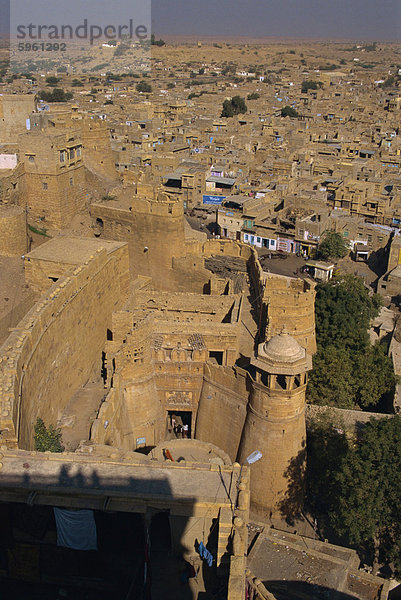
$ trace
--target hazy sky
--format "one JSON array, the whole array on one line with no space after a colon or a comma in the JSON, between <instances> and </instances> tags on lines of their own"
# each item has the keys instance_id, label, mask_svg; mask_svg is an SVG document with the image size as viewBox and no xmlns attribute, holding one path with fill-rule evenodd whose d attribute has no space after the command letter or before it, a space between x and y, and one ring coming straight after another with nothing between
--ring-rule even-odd
<instances>
[{"instance_id":1,"label":"hazy sky","mask_svg":"<svg viewBox=\"0 0 401 600\"><path fill-rule=\"evenodd\" d=\"M209 0L152 0L152 13L153 29L157 35L170 35L227 36L232 35L258 37L269 36L364 39L401 41L401 0Z\"/></svg>"},{"instance_id":2,"label":"hazy sky","mask_svg":"<svg viewBox=\"0 0 401 600\"><path fill-rule=\"evenodd\" d=\"M113 22L125 15L137 16L139 11L134 5L139 2L152 7L153 30L158 35L227 36L262 37L335 38L362 40L382 40L401 41L401 0L115 0L111 2L107 0L71 0L67 2L60 0L11 0L14 14L18 11L17 6L21 4L27 7L26 13L32 8L37 18L41 15L47 18L55 11L67 16L73 22L86 15L92 20L103 21L108 18ZM7 0L0 0L0 30L4 31Z\"/></svg>"}]
</instances>

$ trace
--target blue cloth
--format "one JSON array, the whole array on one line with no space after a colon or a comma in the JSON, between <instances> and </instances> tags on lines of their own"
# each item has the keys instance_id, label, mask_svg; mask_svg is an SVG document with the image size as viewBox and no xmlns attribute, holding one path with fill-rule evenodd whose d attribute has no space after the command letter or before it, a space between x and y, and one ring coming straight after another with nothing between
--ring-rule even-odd
<instances>
[{"instance_id":1,"label":"blue cloth","mask_svg":"<svg viewBox=\"0 0 401 600\"><path fill-rule=\"evenodd\" d=\"M97 550L97 533L93 510L85 509L75 510L53 507L57 530L57 545L77 550Z\"/></svg>"},{"instance_id":2,"label":"blue cloth","mask_svg":"<svg viewBox=\"0 0 401 600\"><path fill-rule=\"evenodd\" d=\"M213 557L211 553L207 550L203 543L204 542L200 542L198 550L199 552L200 557L205 560L209 567L211 567L213 562Z\"/></svg>"}]
</instances>

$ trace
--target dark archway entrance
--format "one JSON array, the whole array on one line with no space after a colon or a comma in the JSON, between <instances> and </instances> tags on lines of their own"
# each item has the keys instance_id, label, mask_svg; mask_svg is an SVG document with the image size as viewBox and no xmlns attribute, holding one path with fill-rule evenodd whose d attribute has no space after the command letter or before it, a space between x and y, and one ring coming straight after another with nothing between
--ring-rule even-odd
<instances>
[{"instance_id":1,"label":"dark archway entrance","mask_svg":"<svg viewBox=\"0 0 401 600\"><path fill-rule=\"evenodd\" d=\"M168 411L168 430L174 433L177 438L192 438L192 411Z\"/></svg>"}]
</instances>

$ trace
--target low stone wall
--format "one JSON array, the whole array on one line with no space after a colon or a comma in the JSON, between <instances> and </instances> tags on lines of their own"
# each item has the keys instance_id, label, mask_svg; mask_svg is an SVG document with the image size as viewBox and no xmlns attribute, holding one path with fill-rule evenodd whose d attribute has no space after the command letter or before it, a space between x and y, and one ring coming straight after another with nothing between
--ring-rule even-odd
<instances>
[{"instance_id":1,"label":"low stone wall","mask_svg":"<svg viewBox=\"0 0 401 600\"><path fill-rule=\"evenodd\" d=\"M394 372L396 376L401 376L401 342L397 338L399 337L398 330L398 323L397 328L392 337L390 344L389 351L389 355L392 359ZM401 413L401 385L397 383L394 396L394 409L396 413Z\"/></svg>"},{"instance_id":2,"label":"low stone wall","mask_svg":"<svg viewBox=\"0 0 401 600\"><path fill-rule=\"evenodd\" d=\"M222 255L236 257L241 257L248 261L253 253L256 257L257 255L256 251L248 245L230 240L214 239L209 239L205 242L193 241L187 241L185 245L186 255L192 254L198 256L202 256L206 257Z\"/></svg>"},{"instance_id":3,"label":"low stone wall","mask_svg":"<svg viewBox=\"0 0 401 600\"><path fill-rule=\"evenodd\" d=\"M393 415L380 413L376 413L354 410L342 409L329 406L322 406L307 404L306 407L306 416L307 426L312 420L317 418L328 417L331 422L340 429L345 429L346 432L350 433L354 433L361 429L365 424L369 422L371 418L377 419L392 418Z\"/></svg>"}]
</instances>

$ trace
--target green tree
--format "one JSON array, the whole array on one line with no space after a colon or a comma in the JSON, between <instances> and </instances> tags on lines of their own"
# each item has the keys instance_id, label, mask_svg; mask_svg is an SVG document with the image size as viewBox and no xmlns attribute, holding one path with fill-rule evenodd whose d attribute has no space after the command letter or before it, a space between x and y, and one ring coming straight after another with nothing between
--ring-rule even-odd
<instances>
[{"instance_id":1,"label":"green tree","mask_svg":"<svg viewBox=\"0 0 401 600\"><path fill-rule=\"evenodd\" d=\"M66 92L60 88L54 88L53 92L42 91L38 94L39 98L47 102L65 102L73 98L73 94L70 92Z\"/></svg>"},{"instance_id":2,"label":"green tree","mask_svg":"<svg viewBox=\"0 0 401 600\"><path fill-rule=\"evenodd\" d=\"M140 81L136 86L136 90L139 92L150 93L152 92L152 88L150 84L144 81Z\"/></svg>"},{"instance_id":3,"label":"green tree","mask_svg":"<svg viewBox=\"0 0 401 600\"><path fill-rule=\"evenodd\" d=\"M337 492L330 508L330 519L336 531L347 539L348 543L355 544L370 551L376 569L380 562L394 568L396 576L401 574L401 474L401 418L396 416L390 419L372 420L364 427L356 444L349 447L341 463L341 469L333 475Z\"/></svg>"},{"instance_id":4,"label":"green tree","mask_svg":"<svg viewBox=\"0 0 401 600\"><path fill-rule=\"evenodd\" d=\"M378 86L385 89L386 88L392 87L396 84L396 80L394 76L390 76L382 83Z\"/></svg>"},{"instance_id":5,"label":"green tree","mask_svg":"<svg viewBox=\"0 0 401 600\"><path fill-rule=\"evenodd\" d=\"M123 55L129 50L129 46L123 43L120 43L115 49L113 54L114 55L112 56L117 58Z\"/></svg>"},{"instance_id":6,"label":"green tree","mask_svg":"<svg viewBox=\"0 0 401 600\"><path fill-rule=\"evenodd\" d=\"M60 79L54 76L50 76L46 78L46 82L49 86L54 87L59 83Z\"/></svg>"},{"instance_id":7,"label":"green tree","mask_svg":"<svg viewBox=\"0 0 401 600\"><path fill-rule=\"evenodd\" d=\"M232 98L231 100L227 99L223 102L223 107L221 115L223 117L232 117L239 114L243 114L247 112L247 107L244 98L238 95Z\"/></svg>"},{"instance_id":8,"label":"green tree","mask_svg":"<svg viewBox=\"0 0 401 600\"><path fill-rule=\"evenodd\" d=\"M64 451L64 447L62 444L62 437L61 430L50 425L46 427L44 422L41 418L37 418L34 430L34 435L35 449L40 452L50 451L51 452L59 453Z\"/></svg>"},{"instance_id":9,"label":"green tree","mask_svg":"<svg viewBox=\"0 0 401 600\"><path fill-rule=\"evenodd\" d=\"M237 65L234 63L230 63L223 66L221 73L222 71L222 75L235 75L237 70ZM222 47L220 46L219 46L220 48Z\"/></svg>"},{"instance_id":10,"label":"green tree","mask_svg":"<svg viewBox=\"0 0 401 600\"><path fill-rule=\"evenodd\" d=\"M307 444L306 497L308 505L315 514L328 515L332 508L337 496L337 485L335 477L340 472L342 461L348 450L348 442L344 432L344 423L340 422L333 423L331 414L327 411L322 411L309 421L307 431Z\"/></svg>"},{"instance_id":11,"label":"green tree","mask_svg":"<svg viewBox=\"0 0 401 600\"><path fill-rule=\"evenodd\" d=\"M322 83L312 80L304 80L301 87L301 91L303 94L307 93L310 89L315 90L316 90L322 87Z\"/></svg>"},{"instance_id":12,"label":"green tree","mask_svg":"<svg viewBox=\"0 0 401 600\"><path fill-rule=\"evenodd\" d=\"M234 115L234 110L232 104L230 100L226 99L225 101L224 99L223 106L221 116L224 117L233 117Z\"/></svg>"},{"instance_id":13,"label":"green tree","mask_svg":"<svg viewBox=\"0 0 401 600\"><path fill-rule=\"evenodd\" d=\"M344 346L338 347L331 345L324 348L320 347L313 359L313 370L310 376L308 392L308 400L314 404L334 406L338 408L353 409L358 406L364 409L376 409L380 404L383 409L387 408L387 399L392 397L394 393L396 380L391 359L386 354L384 346L380 343L373 346L368 345L358 351L352 351Z\"/></svg>"},{"instance_id":14,"label":"green tree","mask_svg":"<svg viewBox=\"0 0 401 600\"><path fill-rule=\"evenodd\" d=\"M322 71L332 71L337 69L338 67L338 65L334 63L331 64L321 65L317 68Z\"/></svg>"},{"instance_id":15,"label":"green tree","mask_svg":"<svg viewBox=\"0 0 401 600\"><path fill-rule=\"evenodd\" d=\"M163 46L166 44L164 40L160 39L156 40L156 39L154 34L151 34L151 45L159 46Z\"/></svg>"},{"instance_id":16,"label":"green tree","mask_svg":"<svg viewBox=\"0 0 401 600\"><path fill-rule=\"evenodd\" d=\"M381 343L371 346L368 334L368 330L371 320L377 316L381 305L381 298L376 294L370 295L361 279L352 275L344 275L339 278L318 285L315 305L317 352L313 359L313 370L310 376L307 397L310 402L322 405L330 405L342 408L353 408L358 407L366 409L378 407L386 411L388 402L393 397L396 381L391 359L387 356L385 343Z\"/></svg>"},{"instance_id":17,"label":"green tree","mask_svg":"<svg viewBox=\"0 0 401 600\"><path fill-rule=\"evenodd\" d=\"M317 341L319 346L325 347L332 345L341 348L364 351L369 341L367 330L371 320L377 316L382 303L380 297L376 294L370 295L361 278L351 275L342 275L326 283L319 284L316 289L317 294L315 308Z\"/></svg>"},{"instance_id":18,"label":"green tree","mask_svg":"<svg viewBox=\"0 0 401 600\"><path fill-rule=\"evenodd\" d=\"M354 374L354 366L350 354L343 349L332 345L324 348L319 348L317 353L313 358L313 370L310 375L308 391L308 401L312 403L327 406L334 406L338 408L353 409L355 406L356 384Z\"/></svg>"},{"instance_id":19,"label":"green tree","mask_svg":"<svg viewBox=\"0 0 401 600\"><path fill-rule=\"evenodd\" d=\"M252 92L254 93L250 93L247 97L247 100L255 100L260 98L260 94L256 92Z\"/></svg>"},{"instance_id":20,"label":"green tree","mask_svg":"<svg viewBox=\"0 0 401 600\"><path fill-rule=\"evenodd\" d=\"M356 356L355 367L357 381L355 403L361 407L367 409L371 407L375 407L381 399L392 398L394 394L396 382L392 361L387 355L384 344L377 343L373 346L368 346L364 352L360 353Z\"/></svg>"},{"instance_id":21,"label":"green tree","mask_svg":"<svg viewBox=\"0 0 401 600\"><path fill-rule=\"evenodd\" d=\"M288 116L292 118L295 118L299 116L297 111L293 108L290 106L286 105L286 106L282 108L281 112L281 116L283 117L287 117Z\"/></svg>"},{"instance_id":22,"label":"green tree","mask_svg":"<svg viewBox=\"0 0 401 600\"><path fill-rule=\"evenodd\" d=\"M346 256L349 251L349 247L348 243L341 234L333 231L327 231L323 236L320 242L318 250L319 254L319 257L325 260L329 258L342 258Z\"/></svg>"}]
</instances>

